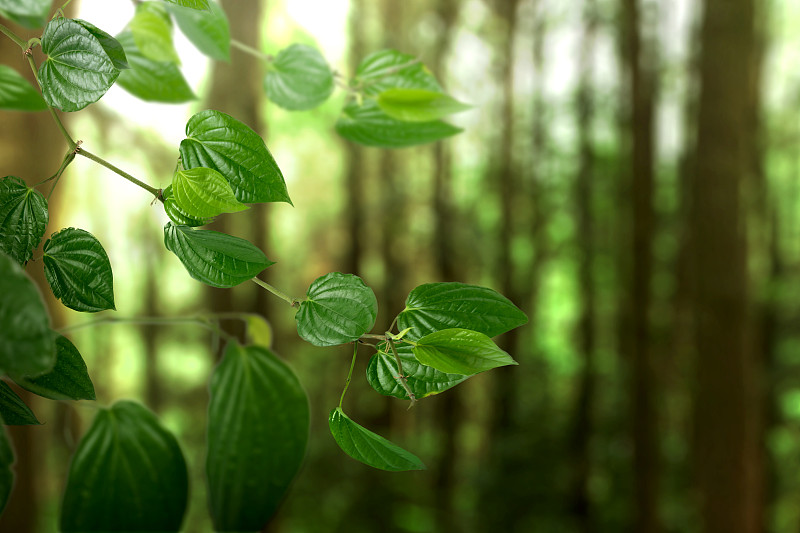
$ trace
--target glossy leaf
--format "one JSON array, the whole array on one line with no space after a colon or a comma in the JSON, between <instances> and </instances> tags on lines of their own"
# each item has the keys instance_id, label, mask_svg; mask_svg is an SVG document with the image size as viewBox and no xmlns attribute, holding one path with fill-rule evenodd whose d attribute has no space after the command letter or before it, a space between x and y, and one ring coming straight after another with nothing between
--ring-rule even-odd
<instances>
[{"instance_id":1,"label":"glossy leaf","mask_svg":"<svg viewBox=\"0 0 800 533\"><path fill-rule=\"evenodd\" d=\"M192 116L186 126L186 138L181 142L180 153L184 168L206 167L216 170L228 180L232 187L237 200L243 203L276 202L284 201L290 203L283 176L261 137L248 126L228 115L215 110L206 110Z\"/></svg>"},{"instance_id":2,"label":"glossy leaf","mask_svg":"<svg viewBox=\"0 0 800 533\"><path fill-rule=\"evenodd\" d=\"M334 88L333 73L325 59L316 48L302 44L294 44L278 53L273 62L269 64L264 84L268 98L279 106L289 110L307 110L318 106L328 99Z\"/></svg>"},{"instance_id":3,"label":"glossy leaf","mask_svg":"<svg viewBox=\"0 0 800 533\"><path fill-rule=\"evenodd\" d=\"M165 1L176 5L190 8L200 10L205 10L209 9L209 0L165 0Z\"/></svg>"},{"instance_id":4,"label":"glossy leaf","mask_svg":"<svg viewBox=\"0 0 800 533\"><path fill-rule=\"evenodd\" d=\"M308 289L306 300L302 301L295 316L298 334L306 341L317 346L333 346L355 341L373 328L377 315L377 301L373 291L358 277L352 274L345 274L334 272L321 277L314 281Z\"/></svg>"},{"instance_id":5,"label":"glossy leaf","mask_svg":"<svg viewBox=\"0 0 800 533\"><path fill-rule=\"evenodd\" d=\"M209 223L213 219L209 218L199 219L191 216L182 209L175 200L172 191L172 185L168 185L162 192L163 204L166 213L172 222L179 226L188 226L195 227L204 225Z\"/></svg>"},{"instance_id":6,"label":"glossy leaf","mask_svg":"<svg viewBox=\"0 0 800 533\"><path fill-rule=\"evenodd\" d=\"M402 121L423 122L437 120L450 115L468 110L472 107L460 102L448 95L439 92L422 89L413 89L393 88L382 92L378 95L377 102L380 108L389 116Z\"/></svg>"},{"instance_id":7,"label":"glossy leaf","mask_svg":"<svg viewBox=\"0 0 800 533\"><path fill-rule=\"evenodd\" d=\"M140 404L129 401L119 401L109 408L99 410L91 426L80 442L71 462L62 506L61 532L137 531L178 532L186 509L188 491L188 478L185 460L175 437L161 425L155 415Z\"/></svg>"},{"instance_id":8,"label":"glossy leaf","mask_svg":"<svg viewBox=\"0 0 800 533\"><path fill-rule=\"evenodd\" d=\"M507 332L526 323L528 317L509 300L497 292L489 288L455 282L423 284L417 287L407 297L405 309L398 315L397 324L400 329L412 328L407 335L408 339L415 340L439 330L453 328L467 329L479 332L491 337Z\"/></svg>"},{"instance_id":9,"label":"glossy leaf","mask_svg":"<svg viewBox=\"0 0 800 533\"><path fill-rule=\"evenodd\" d=\"M352 101L346 105L335 126L338 133L346 139L363 145L386 148L402 148L436 141L460 133L462 129L442 121L416 122L406 122L395 119L387 115L374 100L365 100L359 105L357 101Z\"/></svg>"},{"instance_id":10,"label":"glossy leaf","mask_svg":"<svg viewBox=\"0 0 800 533\"><path fill-rule=\"evenodd\" d=\"M332 410L329 416L329 424L330 430L339 447L348 455L354 459L368 465L381 470L394 471L425 470L425 466L419 458L388 440L368 430L355 422L344 413L340 407Z\"/></svg>"},{"instance_id":11,"label":"glossy leaf","mask_svg":"<svg viewBox=\"0 0 800 533\"><path fill-rule=\"evenodd\" d=\"M402 53L395 50L388 49L375 52L363 60L357 69L354 79L355 83L355 88L367 95L376 96L387 90L396 88L419 89L441 92L441 88L435 78L419 59L414 56Z\"/></svg>"},{"instance_id":12,"label":"glossy leaf","mask_svg":"<svg viewBox=\"0 0 800 533\"><path fill-rule=\"evenodd\" d=\"M0 419L0 515L2 514L10 496L14 480L14 474L12 468L14 461L14 456L9 437L6 431L1 418Z\"/></svg>"},{"instance_id":13,"label":"glossy leaf","mask_svg":"<svg viewBox=\"0 0 800 533\"><path fill-rule=\"evenodd\" d=\"M517 364L506 352L502 350L487 336L478 332L464 329L452 328L431 333L418 340L412 351L417 360L421 363L445 373L471 375L497 367Z\"/></svg>"},{"instance_id":14,"label":"glossy leaf","mask_svg":"<svg viewBox=\"0 0 800 533\"><path fill-rule=\"evenodd\" d=\"M174 63L155 61L144 56L136 46L131 33L127 31L118 35L117 39L125 49L130 69L122 71L117 81L118 85L141 100L167 103L180 103L192 100L196 97L180 70Z\"/></svg>"},{"instance_id":15,"label":"glossy leaf","mask_svg":"<svg viewBox=\"0 0 800 533\"><path fill-rule=\"evenodd\" d=\"M0 109L6 110L29 111L35 111L46 110L47 107L40 93L24 78L14 69L5 65L0 65Z\"/></svg>"},{"instance_id":16,"label":"glossy leaf","mask_svg":"<svg viewBox=\"0 0 800 533\"><path fill-rule=\"evenodd\" d=\"M55 334L50 330L50 320L42 298L36 286L17 263L9 256L0 251L0 329L0 373L35 376L50 371L56 360Z\"/></svg>"},{"instance_id":17,"label":"glossy leaf","mask_svg":"<svg viewBox=\"0 0 800 533\"><path fill-rule=\"evenodd\" d=\"M198 219L209 218L222 213L231 213L248 209L248 207L237 200L227 180L218 172L212 169L201 167L185 170L179 170L174 174L172 182L172 193L180 209L191 217Z\"/></svg>"},{"instance_id":18,"label":"glossy leaf","mask_svg":"<svg viewBox=\"0 0 800 533\"><path fill-rule=\"evenodd\" d=\"M6 425L39 425L40 423L33 412L11 388L5 381L0 380L0 416Z\"/></svg>"},{"instance_id":19,"label":"glossy leaf","mask_svg":"<svg viewBox=\"0 0 800 533\"><path fill-rule=\"evenodd\" d=\"M21 387L40 396L55 400L95 400L95 391L87 370L86 365L79 352L72 342L64 336L58 335L56 341L57 357L55 365L51 371L38 377L14 377L14 381Z\"/></svg>"},{"instance_id":20,"label":"glossy leaf","mask_svg":"<svg viewBox=\"0 0 800 533\"><path fill-rule=\"evenodd\" d=\"M406 379L407 384L417 399L440 393L455 386L469 378L463 374L448 374L422 364L415 358L409 344L402 343L395 345L402 365L402 372ZM396 359L389 347L384 344L378 352L371 358L367 368L367 378L369 383L378 393L403 399L410 400L406 391L400 383Z\"/></svg>"},{"instance_id":21,"label":"glossy leaf","mask_svg":"<svg viewBox=\"0 0 800 533\"><path fill-rule=\"evenodd\" d=\"M172 36L172 22L166 9L161 2L148 1L137 4L135 15L128 25L137 48L144 57L157 62L165 62L181 64L173 43Z\"/></svg>"},{"instance_id":22,"label":"glossy leaf","mask_svg":"<svg viewBox=\"0 0 800 533\"><path fill-rule=\"evenodd\" d=\"M232 287L250 279L274 263L266 258L262 251L244 239L211 230L197 230L184 226L175 226L169 223L165 227L165 247L176 255L193 278L214 287L227 288Z\"/></svg>"},{"instance_id":23,"label":"glossy leaf","mask_svg":"<svg viewBox=\"0 0 800 533\"><path fill-rule=\"evenodd\" d=\"M0 179L0 250L6 253L22 265L31 259L33 251L38 245L44 235L48 219L48 205L42 194L29 187L19 178L12 176L8 176Z\"/></svg>"},{"instance_id":24,"label":"glossy leaf","mask_svg":"<svg viewBox=\"0 0 800 533\"><path fill-rule=\"evenodd\" d=\"M77 111L100 99L116 80L123 65L124 51L114 39L85 21L57 18L49 22L42 37L42 51L49 56L39 67L38 76L44 99L50 105L64 111Z\"/></svg>"},{"instance_id":25,"label":"glossy leaf","mask_svg":"<svg viewBox=\"0 0 800 533\"><path fill-rule=\"evenodd\" d=\"M84 230L75 228L66 228L52 235L43 248L44 254L43 258L45 275L55 297L61 300L64 305L77 311L88 312L96 312L108 309L115 309L113 287L113 274L107 254L98 240L90 233Z\"/></svg>"},{"instance_id":26,"label":"glossy leaf","mask_svg":"<svg viewBox=\"0 0 800 533\"><path fill-rule=\"evenodd\" d=\"M208 423L208 452L206 466L209 485L211 514L216 531L260 531L273 515L300 466L304 456L309 430L309 408L307 396L291 369L266 348L259 346L243 347L232 341L226 348L224 357L211 378Z\"/></svg>"},{"instance_id":27,"label":"glossy leaf","mask_svg":"<svg viewBox=\"0 0 800 533\"><path fill-rule=\"evenodd\" d=\"M27 28L39 28L45 25L52 2L52 0L0 0L0 15Z\"/></svg>"},{"instance_id":28,"label":"glossy leaf","mask_svg":"<svg viewBox=\"0 0 800 533\"><path fill-rule=\"evenodd\" d=\"M208 4L209 10L199 10L170 4L169 9L183 34L204 54L213 59L221 61L229 61L230 35L229 22L223 10L218 3L212 1Z\"/></svg>"}]
</instances>

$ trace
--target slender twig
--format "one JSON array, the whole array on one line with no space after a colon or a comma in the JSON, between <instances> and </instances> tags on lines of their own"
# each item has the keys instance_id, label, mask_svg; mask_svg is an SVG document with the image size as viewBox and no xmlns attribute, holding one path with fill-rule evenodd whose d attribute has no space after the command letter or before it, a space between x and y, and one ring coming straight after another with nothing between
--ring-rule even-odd
<instances>
[{"instance_id":1,"label":"slender twig","mask_svg":"<svg viewBox=\"0 0 800 533\"><path fill-rule=\"evenodd\" d=\"M274 61L274 57L272 55L266 54L258 50L235 39L231 39L230 44L234 47L257 58L261 59L270 63Z\"/></svg>"},{"instance_id":2,"label":"slender twig","mask_svg":"<svg viewBox=\"0 0 800 533\"><path fill-rule=\"evenodd\" d=\"M415 394L411 390L407 382L407 379L403 372L402 364L395 346L394 339L390 336L390 332L387 332L386 337L389 345L396 360L398 368L398 374L397 378L409 397L410 401L409 410L416 402Z\"/></svg>"},{"instance_id":3,"label":"slender twig","mask_svg":"<svg viewBox=\"0 0 800 533\"><path fill-rule=\"evenodd\" d=\"M136 185L146 190L156 197L158 200L163 201L161 190L153 187L139 180L105 160L81 148L78 148L76 153L85 157L105 167L126 179Z\"/></svg>"},{"instance_id":4,"label":"slender twig","mask_svg":"<svg viewBox=\"0 0 800 533\"><path fill-rule=\"evenodd\" d=\"M358 342L354 342L354 350L352 359L348 375L345 384L343 391L340 398L339 407L341 409L343 404L343 400L348 389L350 384L356 360L358 347Z\"/></svg>"},{"instance_id":5,"label":"slender twig","mask_svg":"<svg viewBox=\"0 0 800 533\"><path fill-rule=\"evenodd\" d=\"M24 51L27 47L27 43L19 37L12 31L4 25L0 24L0 33L4 34L17 44Z\"/></svg>"},{"instance_id":6,"label":"slender twig","mask_svg":"<svg viewBox=\"0 0 800 533\"><path fill-rule=\"evenodd\" d=\"M297 299L292 298L278 289L258 278L255 277L251 280L261 287L290 304L293 308L299 306L299 303Z\"/></svg>"},{"instance_id":7,"label":"slender twig","mask_svg":"<svg viewBox=\"0 0 800 533\"><path fill-rule=\"evenodd\" d=\"M200 326L228 339L235 338L226 333L213 323L214 315L196 315L198 316L174 317L118 317L112 316L100 318L66 326L57 330L61 334L95 326L110 324L125 324L159 326L166 326L178 324L192 324Z\"/></svg>"}]
</instances>

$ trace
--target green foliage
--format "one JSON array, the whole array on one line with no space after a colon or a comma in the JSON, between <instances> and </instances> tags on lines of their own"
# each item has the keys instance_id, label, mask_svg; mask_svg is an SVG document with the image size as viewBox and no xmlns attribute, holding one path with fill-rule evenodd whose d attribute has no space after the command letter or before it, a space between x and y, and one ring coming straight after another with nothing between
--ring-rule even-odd
<instances>
[{"instance_id":1,"label":"green foliage","mask_svg":"<svg viewBox=\"0 0 800 533\"><path fill-rule=\"evenodd\" d=\"M215 2L210 2L208 11L182 7L174 5L168 7L183 34L203 53L213 59L221 61L229 61L230 55L230 33L228 20L222 8Z\"/></svg>"},{"instance_id":2,"label":"green foliage","mask_svg":"<svg viewBox=\"0 0 800 533\"><path fill-rule=\"evenodd\" d=\"M86 365L78 350L71 341L62 335L58 335L56 339L56 361L54 367L48 373L35 377L27 377L23 376L15 378L15 382L21 387L40 396L54 400L95 400L95 390L88 373Z\"/></svg>"},{"instance_id":3,"label":"green foliage","mask_svg":"<svg viewBox=\"0 0 800 533\"><path fill-rule=\"evenodd\" d=\"M406 383L416 399L421 399L431 395L437 394L453 387L466 380L469 376L461 374L448 374L425 365L418 361L412 352L412 347L408 344L402 344L396 347L398 354L396 359L387 345L378 346L378 351L370 360L367 370L367 379L371 386L381 394L406 400L410 400L409 394L402 385L401 374L405 376ZM398 369L397 358L401 360L402 372Z\"/></svg>"},{"instance_id":4,"label":"green foliage","mask_svg":"<svg viewBox=\"0 0 800 533\"><path fill-rule=\"evenodd\" d=\"M334 89L334 80L332 71L324 58L317 49L303 44L294 44L281 51L270 65L265 78L265 88L267 95L274 103L288 110L304 110L316 107L328 99Z\"/></svg>"},{"instance_id":5,"label":"green foliage","mask_svg":"<svg viewBox=\"0 0 800 533\"><path fill-rule=\"evenodd\" d=\"M38 425L40 424L35 415L30 409L5 381L0 380L0 416L6 425Z\"/></svg>"},{"instance_id":6,"label":"green foliage","mask_svg":"<svg viewBox=\"0 0 800 533\"><path fill-rule=\"evenodd\" d=\"M176 201L172 192L172 185L168 185L162 192L162 196L165 212L174 224L180 226L188 226L193 227L205 225L211 221L211 218L205 218L201 219L190 216Z\"/></svg>"},{"instance_id":7,"label":"green foliage","mask_svg":"<svg viewBox=\"0 0 800 533\"><path fill-rule=\"evenodd\" d=\"M40 193L28 187L19 177L8 176L0 179L0 250L11 256L19 263L23 265L32 257L33 250L37 247L44 234L48 220L47 202Z\"/></svg>"},{"instance_id":8,"label":"green foliage","mask_svg":"<svg viewBox=\"0 0 800 533\"><path fill-rule=\"evenodd\" d=\"M198 10L205 10L209 9L209 0L165 0L165 1L176 5L190 8Z\"/></svg>"},{"instance_id":9,"label":"green foliage","mask_svg":"<svg viewBox=\"0 0 800 533\"><path fill-rule=\"evenodd\" d=\"M479 332L456 328L452 328L431 333L418 340L413 346L412 352L418 361L423 364L445 373L470 375L502 366L517 364L506 352L497 347L489 337Z\"/></svg>"},{"instance_id":10,"label":"green foliage","mask_svg":"<svg viewBox=\"0 0 800 533\"><path fill-rule=\"evenodd\" d=\"M179 170L174 174L172 182L172 192L178 207L189 216L198 219L210 218L223 213L231 213L245 210L249 208L237 200L229 184L223 175L213 169L198 167L187 170Z\"/></svg>"},{"instance_id":11,"label":"green foliage","mask_svg":"<svg viewBox=\"0 0 800 533\"><path fill-rule=\"evenodd\" d=\"M127 30L117 36L117 39L124 48L130 69L122 70L117 81L118 85L133 95L143 100L167 103L181 103L197 98L175 63L154 60L144 56L135 45L132 33Z\"/></svg>"},{"instance_id":12,"label":"green foliage","mask_svg":"<svg viewBox=\"0 0 800 533\"><path fill-rule=\"evenodd\" d=\"M397 120L413 122L424 122L437 120L452 114L468 110L470 106L462 103L447 95L439 92L422 89L415 89L393 88L381 92L378 96L378 106L388 115Z\"/></svg>"},{"instance_id":13,"label":"green foliage","mask_svg":"<svg viewBox=\"0 0 800 533\"><path fill-rule=\"evenodd\" d=\"M29 111L35 111L46 110L47 106L44 101L40 93L34 88L14 69L5 65L0 65L0 109L6 110Z\"/></svg>"},{"instance_id":14,"label":"green foliage","mask_svg":"<svg viewBox=\"0 0 800 533\"><path fill-rule=\"evenodd\" d=\"M0 0L0 15L9 19L27 28L38 28L44 26L52 1L53 0Z\"/></svg>"},{"instance_id":15,"label":"green foliage","mask_svg":"<svg viewBox=\"0 0 800 533\"><path fill-rule=\"evenodd\" d=\"M128 25L136 46L144 57L157 62L166 62L180 64L180 60L174 47L172 37L172 21L164 5L159 2L148 1L137 4L135 15Z\"/></svg>"}]
</instances>

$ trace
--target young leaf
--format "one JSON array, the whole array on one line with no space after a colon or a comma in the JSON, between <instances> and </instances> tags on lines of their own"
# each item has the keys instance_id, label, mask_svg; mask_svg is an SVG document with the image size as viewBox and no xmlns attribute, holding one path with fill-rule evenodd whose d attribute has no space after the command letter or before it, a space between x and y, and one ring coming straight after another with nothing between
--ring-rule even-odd
<instances>
[{"instance_id":1,"label":"young leaf","mask_svg":"<svg viewBox=\"0 0 800 533\"><path fill-rule=\"evenodd\" d=\"M163 204L166 213L172 222L179 226L185 226L196 227L208 224L213 218L198 218L192 217L181 208L175 200L172 191L172 184L162 190Z\"/></svg>"},{"instance_id":2,"label":"young leaf","mask_svg":"<svg viewBox=\"0 0 800 533\"><path fill-rule=\"evenodd\" d=\"M407 297L405 309L398 315L397 324L400 329L412 328L407 335L408 339L415 340L435 331L450 328L459 328L473 330L491 337L507 332L526 323L528 317L508 299L492 289L478 286L455 282L423 284L417 287Z\"/></svg>"},{"instance_id":3,"label":"young leaf","mask_svg":"<svg viewBox=\"0 0 800 533\"><path fill-rule=\"evenodd\" d=\"M154 61L142 55L136 46L132 34L128 31L118 34L117 38L124 48L131 68L120 73L117 84L130 93L142 100L167 103L180 103L195 99L195 95L179 69L174 63Z\"/></svg>"},{"instance_id":4,"label":"young leaf","mask_svg":"<svg viewBox=\"0 0 800 533\"><path fill-rule=\"evenodd\" d=\"M427 335L418 340L412 351L417 360L421 363L446 373L467 375L471 375L497 367L517 364L506 352L502 350L487 336L479 332L463 329L453 328L435 332Z\"/></svg>"},{"instance_id":5,"label":"young leaf","mask_svg":"<svg viewBox=\"0 0 800 533\"><path fill-rule=\"evenodd\" d=\"M378 96L377 102L380 108L389 116L402 121L419 122L433 121L472 108L469 105L462 103L443 93L422 89L415 89L393 88L382 92Z\"/></svg>"},{"instance_id":6,"label":"young leaf","mask_svg":"<svg viewBox=\"0 0 800 533\"><path fill-rule=\"evenodd\" d=\"M209 0L165 0L165 1L176 5L198 10L205 10L209 9Z\"/></svg>"},{"instance_id":7,"label":"young leaf","mask_svg":"<svg viewBox=\"0 0 800 533\"><path fill-rule=\"evenodd\" d=\"M319 278L312 283L307 292L307 299L301 302L300 307L295 316L299 336L308 342L317 346L333 346L355 341L374 327L377 314L377 301L373 291L358 276L333 272Z\"/></svg>"},{"instance_id":8,"label":"young leaf","mask_svg":"<svg viewBox=\"0 0 800 533\"><path fill-rule=\"evenodd\" d=\"M439 120L426 122L407 122L394 119L381 110L377 103L372 100L364 100L362 104L352 101L346 105L335 125L336 131L344 138L362 145L386 148L402 148L436 141L460 133L462 129Z\"/></svg>"},{"instance_id":9,"label":"young leaf","mask_svg":"<svg viewBox=\"0 0 800 533\"><path fill-rule=\"evenodd\" d=\"M294 373L269 350L260 346L243 347L234 341L227 345L224 357L211 377L208 423L208 452L206 466L209 485L211 514L216 531L260 531L273 515L303 461L309 430L309 407L307 397Z\"/></svg>"},{"instance_id":10,"label":"young leaf","mask_svg":"<svg viewBox=\"0 0 800 533\"><path fill-rule=\"evenodd\" d=\"M1 416L0 419L0 515L2 514L8 501L12 489L14 478L14 474L12 468L14 461L14 456L8 435L6 431Z\"/></svg>"},{"instance_id":11,"label":"young leaf","mask_svg":"<svg viewBox=\"0 0 800 533\"><path fill-rule=\"evenodd\" d=\"M147 1L138 4L133 19L129 22L129 27L134 39L137 48L144 57L157 62L166 62L180 64L180 60L174 47L172 37L172 23L165 7L159 2Z\"/></svg>"},{"instance_id":12,"label":"young leaf","mask_svg":"<svg viewBox=\"0 0 800 533\"><path fill-rule=\"evenodd\" d=\"M5 381L0 380L0 416L6 425L41 425L35 415L30 409Z\"/></svg>"},{"instance_id":13,"label":"young leaf","mask_svg":"<svg viewBox=\"0 0 800 533\"><path fill-rule=\"evenodd\" d=\"M185 170L179 170L174 174L172 182L172 190L175 200L180 208L190 216L196 218L210 218L222 213L231 213L248 209L249 207L237 201L227 180L218 172L212 169L201 167Z\"/></svg>"},{"instance_id":14,"label":"young leaf","mask_svg":"<svg viewBox=\"0 0 800 533\"><path fill-rule=\"evenodd\" d=\"M5 65L0 65L0 109L6 110L29 111L35 111L46 110L47 107L40 93L24 78L14 69Z\"/></svg>"},{"instance_id":15,"label":"young leaf","mask_svg":"<svg viewBox=\"0 0 800 533\"><path fill-rule=\"evenodd\" d=\"M50 321L42 298L36 286L17 263L9 256L0 251L0 329L0 374L5 373L12 375L39 375L51 370L56 360L55 334L50 330Z\"/></svg>"},{"instance_id":16,"label":"young leaf","mask_svg":"<svg viewBox=\"0 0 800 533\"><path fill-rule=\"evenodd\" d=\"M45 275L55 297L61 300L64 305L77 311L88 312L96 312L108 309L115 309L113 289L113 274L107 254L98 240L90 233L84 230L75 228L66 228L52 235L43 248L44 254L43 258Z\"/></svg>"},{"instance_id":17,"label":"young leaf","mask_svg":"<svg viewBox=\"0 0 800 533\"><path fill-rule=\"evenodd\" d=\"M0 179L0 250L8 254L23 266L32 257L32 253L43 237L48 220L48 209L46 200L39 192L29 187L19 178L12 176L8 176Z\"/></svg>"},{"instance_id":18,"label":"young leaf","mask_svg":"<svg viewBox=\"0 0 800 533\"><path fill-rule=\"evenodd\" d=\"M406 379L407 384L417 399L437 394L453 387L466 380L469 376L441 372L431 367L421 364L414 356L410 345L403 343L396 346L402 366L402 372ZM375 355L371 358L367 368L367 378L369 383L378 393L406 400L410 399L405 389L400 382L396 359L388 346L384 344Z\"/></svg>"},{"instance_id":19,"label":"young leaf","mask_svg":"<svg viewBox=\"0 0 800 533\"><path fill-rule=\"evenodd\" d=\"M332 94L334 87L333 74L327 62L317 49L303 44L293 44L279 53L268 67L264 83L268 98L278 105L289 110L305 110L314 108L323 103Z\"/></svg>"},{"instance_id":20,"label":"young leaf","mask_svg":"<svg viewBox=\"0 0 800 533\"><path fill-rule=\"evenodd\" d=\"M263 316L256 314L249 314L246 316L247 338L250 343L260 346L268 348L272 345L273 334L271 325Z\"/></svg>"},{"instance_id":21,"label":"young leaf","mask_svg":"<svg viewBox=\"0 0 800 533\"><path fill-rule=\"evenodd\" d=\"M420 60L411 55L402 53L395 50L388 49L375 52L362 61L355 74L355 87L366 95L376 96L389 89L399 88L414 89L422 89L430 91L441 92L441 88L435 78Z\"/></svg>"},{"instance_id":22,"label":"young leaf","mask_svg":"<svg viewBox=\"0 0 800 533\"><path fill-rule=\"evenodd\" d=\"M182 33L204 54L213 59L221 61L229 61L230 37L229 23L223 9L214 1L208 3L210 9L206 11L173 5L169 5L169 10L174 17Z\"/></svg>"},{"instance_id":23,"label":"young leaf","mask_svg":"<svg viewBox=\"0 0 800 533\"><path fill-rule=\"evenodd\" d=\"M185 460L175 437L161 425L155 415L139 404L129 401L119 401L109 408L99 410L91 426L80 442L71 463L63 499L60 530L64 532L115 531L146 531L175 532L180 529L187 503L188 489L188 478Z\"/></svg>"},{"instance_id":24,"label":"young leaf","mask_svg":"<svg viewBox=\"0 0 800 533\"><path fill-rule=\"evenodd\" d=\"M22 388L40 396L55 400L95 400L95 391L87 370L86 365L77 349L71 341L64 336L58 335L56 340L57 356L55 365L51 371L38 377L14 377L14 381Z\"/></svg>"},{"instance_id":25,"label":"young leaf","mask_svg":"<svg viewBox=\"0 0 800 533\"><path fill-rule=\"evenodd\" d=\"M42 51L49 56L39 67L38 76L44 99L49 105L68 112L77 111L100 99L113 84L120 72L121 60L124 54L120 55L121 46L111 37L86 22L62 18L55 18L49 22L42 37Z\"/></svg>"},{"instance_id":26,"label":"young leaf","mask_svg":"<svg viewBox=\"0 0 800 533\"><path fill-rule=\"evenodd\" d=\"M341 408L336 408L329 414L329 425L331 433L341 449L352 458L365 464L381 470L394 471L423 470L426 468L419 458L384 438L368 430L355 422L344 413Z\"/></svg>"},{"instance_id":27,"label":"young leaf","mask_svg":"<svg viewBox=\"0 0 800 533\"><path fill-rule=\"evenodd\" d=\"M229 288L251 279L266 268L274 263L266 258L262 251L244 239L209 230L194 230L185 226L175 226L168 222L164 229L164 240L166 248L176 255L193 278L214 287Z\"/></svg>"},{"instance_id":28,"label":"young leaf","mask_svg":"<svg viewBox=\"0 0 800 533\"><path fill-rule=\"evenodd\" d=\"M45 25L52 2L52 0L0 0L0 15L27 28L39 28Z\"/></svg>"},{"instance_id":29,"label":"young leaf","mask_svg":"<svg viewBox=\"0 0 800 533\"><path fill-rule=\"evenodd\" d=\"M228 115L215 110L205 110L191 117L186 126L187 138L182 141L180 147L181 158L184 168L206 167L214 169L224 176L230 183L238 201L244 203L275 202L285 201L291 204L281 172L260 136L248 126Z\"/></svg>"}]
</instances>

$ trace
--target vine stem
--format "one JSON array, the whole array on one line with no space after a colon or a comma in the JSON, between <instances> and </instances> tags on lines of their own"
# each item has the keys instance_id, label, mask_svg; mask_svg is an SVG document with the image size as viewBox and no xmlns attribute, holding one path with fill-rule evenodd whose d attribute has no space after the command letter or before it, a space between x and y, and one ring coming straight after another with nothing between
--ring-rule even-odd
<instances>
[{"instance_id":1,"label":"vine stem","mask_svg":"<svg viewBox=\"0 0 800 533\"><path fill-rule=\"evenodd\" d=\"M274 57L270 55L264 53L258 50L235 39L230 39L230 45L246 53L270 63L274 61Z\"/></svg>"},{"instance_id":2,"label":"vine stem","mask_svg":"<svg viewBox=\"0 0 800 533\"><path fill-rule=\"evenodd\" d=\"M297 307L299 303L297 299L292 298L283 292L271 285L256 277L251 280L261 287L265 289L274 295L287 302L293 307Z\"/></svg>"},{"instance_id":3,"label":"vine stem","mask_svg":"<svg viewBox=\"0 0 800 533\"><path fill-rule=\"evenodd\" d=\"M340 410L342 407L344 398L350 384L356 360L358 347L358 342L354 342L354 350L352 359L349 371L342 394L341 395L339 405Z\"/></svg>"},{"instance_id":4,"label":"vine stem","mask_svg":"<svg viewBox=\"0 0 800 533\"><path fill-rule=\"evenodd\" d=\"M0 31L17 44L24 51L27 47L27 43L24 41L13 32L9 28L4 25L0 24Z\"/></svg>"},{"instance_id":5,"label":"vine stem","mask_svg":"<svg viewBox=\"0 0 800 533\"><path fill-rule=\"evenodd\" d=\"M161 196L161 190L155 188L141 181L124 171L98 156L84 149L80 148L75 152L103 166L121 176L136 185L148 191L157 199L163 202L163 198Z\"/></svg>"},{"instance_id":6,"label":"vine stem","mask_svg":"<svg viewBox=\"0 0 800 533\"><path fill-rule=\"evenodd\" d=\"M407 379L403 372L402 363L397 352L394 340L391 336L389 331L386 334L386 339L395 357L398 367L398 374L397 378L409 397L410 401L409 409L415 405L416 401L415 395L411 390L407 382Z\"/></svg>"}]
</instances>

